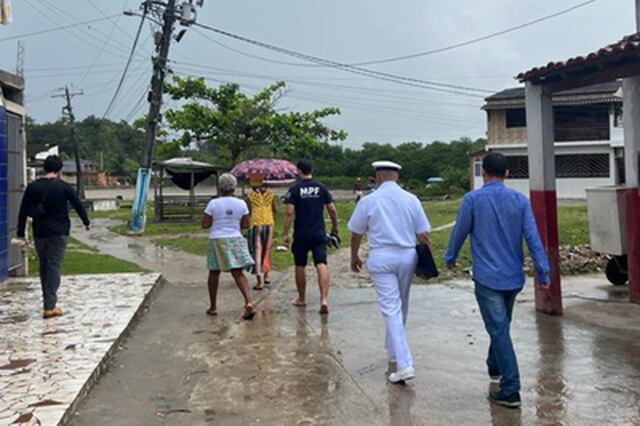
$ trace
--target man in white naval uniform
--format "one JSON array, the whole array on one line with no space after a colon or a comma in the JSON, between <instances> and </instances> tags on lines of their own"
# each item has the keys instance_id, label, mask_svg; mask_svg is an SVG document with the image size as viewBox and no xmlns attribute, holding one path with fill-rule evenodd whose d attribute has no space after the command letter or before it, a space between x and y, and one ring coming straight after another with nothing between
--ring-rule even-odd
<instances>
[{"instance_id":1,"label":"man in white naval uniform","mask_svg":"<svg viewBox=\"0 0 640 426\"><path fill-rule=\"evenodd\" d=\"M401 166L390 161L377 161L372 164L375 169L377 190L364 198L358 203L348 225L352 233L351 248L351 267L354 272L361 272L363 264L359 256L359 250L363 234L367 235L370 251L366 266L374 283L379 307L385 321L386 330L385 339L385 346L391 363L394 359L397 363L396 371L390 374L388 378L393 383L402 382L415 377L414 362L406 339L405 328L408 311L410 286L415 272L417 262L416 239L425 244L429 243L430 224L419 200L413 195L401 188L397 183Z\"/></svg>"}]
</instances>

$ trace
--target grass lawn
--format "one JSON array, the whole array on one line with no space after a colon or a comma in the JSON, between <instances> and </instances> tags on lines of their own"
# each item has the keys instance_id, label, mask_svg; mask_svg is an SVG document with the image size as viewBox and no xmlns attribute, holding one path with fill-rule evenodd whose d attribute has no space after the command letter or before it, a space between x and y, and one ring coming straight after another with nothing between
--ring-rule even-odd
<instances>
[{"instance_id":1,"label":"grass lawn","mask_svg":"<svg viewBox=\"0 0 640 426\"><path fill-rule=\"evenodd\" d=\"M558 208L558 221L559 241L560 245L577 245L588 244L590 241L588 225L588 217L586 205L560 205Z\"/></svg>"},{"instance_id":2,"label":"grass lawn","mask_svg":"<svg viewBox=\"0 0 640 426\"><path fill-rule=\"evenodd\" d=\"M133 263L113 257L109 255L99 254L98 251L70 237L61 270L62 275L91 274L123 273L132 272L143 272L147 271ZM39 267L38 260L34 248L29 248L29 276L37 276Z\"/></svg>"},{"instance_id":3,"label":"grass lawn","mask_svg":"<svg viewBox=\"0 0 640 426\"><path fill-rule=\"evenodd\" d=\"M146 228L145 235L162 237L154 240L157 244L195 254L204 256L206 252L207 240L206 232L201 229L198 223L148 223ZM580 245L589 243L588 222L586 204L578 205L559 205L559 239L561 245ZM449 201L425 202L423 205L431 223L434 228L454 222L461 200ZM338 200L336 204L338 212L340 232L343 242L343 247L348 247L350 235L346 225L355 207L354 201ZM436 232L432 232L431 237L438 267L443 270L445 266L441 256L447 248L451 228ZM273 270L283 270L293 265L291 252L277 252L273 250L272 255ZM467 240L460 253L458 263L459 268L463 270L470 268L471 258L469 243ZM280 243L282 236L282 218L284 214L284 206L280 205L277 218L274 247ZM125 233L127 228L123 225L111 229L116 232ZM107 216L113 218L124 217L128 219L128 214L118 211L116 216Z\"/></svg>"}]
</instances>

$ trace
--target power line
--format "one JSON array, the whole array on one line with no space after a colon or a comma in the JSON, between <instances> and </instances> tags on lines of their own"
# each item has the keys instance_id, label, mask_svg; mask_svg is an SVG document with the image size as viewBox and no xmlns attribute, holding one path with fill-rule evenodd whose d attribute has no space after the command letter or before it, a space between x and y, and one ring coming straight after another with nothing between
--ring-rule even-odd
<instances>
[{"instance_id":1,"label":"power line","mask_svg":"<svg viewBox=\"0 0 640 426\"><path fill-rule=\"evenodd\" d=\"M128 71L130 65L136 50L139 38L143 28L147 12L147 8L145 7L138 27L137 32L132 45L131 50L124 69L122 75L112 98L103 115L103 119L110 113L113 106L119 94Z\"/></svg>"},{"instance_id":2,"label":"power line","mask_svg":"<svg viewBox=\"0 0 640 426\"><path fill-rule=\"evenodd\" d=\"M72 70L83 69L92 67L92 65L72 65L74 66L54 67L47 67L27 68L28 73L47 71L68 70ZM109 63L96 64L93 66L98 66L102 68L114 66L120 66L122 62L113 62Z\"/></svg>"},{"instance_id":3,"label":"power line","mask_svg":"<svg viewBox=\"0 0 640 426\"><path fill-rule=\"evenodd\" d=\"M373 103L381 99L376 100L354 97L332 95L327 97L317 93L309 92L295 92L285 94L287 98L296 99L323 105L335 104L344 109L351 109L356 110L370 114L379 113L383 113L387 117L424 122L425 121L458 126L469 124L469 121L461 117L418 110L411 110L389 106L388 102L383 105ZM231 81L213 77L203 77L208 81L213 81L219 83L231 83ZM251 89L257 92L262 88L258 86L245 84L243 87ZM193 77L185 74L184 77ZM335 102L337 98L340 102Z\"/></svg>"},{"instance_id":4,"label":"power line","mask_svg":"<svg viewBox=\"0 0 640 426\"><path fill-rule=\"evenodd\" d=\"M121 18L122 15L120 15L113 21L113 25L111 30L101 49L98 52L92 64L86 71L77 84L78 86L81 85L94 68L98 61L102 55L107 45L108 45L112 38L116 28L118 28L118 22ZM100 12L101 15L106 16L106 14L100 9L90 0L89 3ZM124 9L129 1L130 0L126 0L122 7Z\"/></svg>"},{"instance_id":5,"label":"power line","mask_svg":"<svg viewBox=\"0 0 640 426\"><path fill-rule=\"evenodd\" d=\"M318 87L341 92L350 91L370 96L381 97L386 100L393 99L423 104L430 101L423 96L402 96L402 92L395 90L380 88L374 88L341 84L336 84L313 81L309 81L298 79L292 79L280 77L247 73L219 68L196 65L194 66L181 66L180 70L184 69L194 73L202 74L206 72L205 70L212 70L217 72L213 75L226 75L241 78L268 80L283 80L292 83L307 86ZM460 103L454 103L444 100L438 99L438 104L449 104L457 106L471 107L476 109L480 106L476 104ZM188 64L180 61L171 61L177 64ZM380 92L385 92L390 94L384 94Z\"/></svg>"},{"instance_id":6,"label":"power line","mask_svg":"<svg viewBox=\"0 0 640 426\"><path fill-rule=\"evenodd\" d=\"M465 96L478 97L483 97L485 96L469 92L492 93L495 91L491 90L473 88L464 86L440 83L371 70L317 57L266 43L203 24L195 23L195 25L221 35L264 48L275 52L332 68L339 69L348 72L398 84L402 84L429 90L444 92Z\"/></svg>"},{"instance_id":7,"label":"power line","mask_svg":"<svg viewBox=\"0 0 640 426\"><path fill-rule=\"evenodd\" d=\"M476 38L439 48L412 54L374 60L352 63L349 65L360 66L372 65L395 62L423 57L452 50L481 42L509 33L520 30L539 23L567 14L596 2L598 0L588 0L557 12L508 28Z\"/></svg>"},{"instance_id":8,"label":"power line","mask_svg":"<svg viewBox=\"0 0 640 426\"><path fill-rule=\"evenodd\" d=\"M59 25L59 23L54 19L46 12L41 9L29 0L27 0L26 3L28 5L41 15L47 20L55 25ZM100 45L96 44L95 45L95 41L90 41L82 37L67 29L63 30L69 34L69 35L86 44L96 49L100 49ZM112 51L107 52L113 56L122 56L122 53L115 53ZM94 40L97 39L92 35L89 36ZM40 0L35 0L40 4ZM45 2L45 6L50 7ZM97 42L101 42L99 38ZM82 33L86 36L84 32Z\"/></svg>"},{"instance_id":9,"label":"power line","mask_svg":"<svg viewBox=\"0 0 640 426\"><path fill-rule=\"evenodd\" d=\"M301 63L295 62L281 61L257 55L254 55L232 47L225 44L209 36L205 33L197 29L193 29L194 33L195 32L204 38L223 48L241 55L247 57L271 63L282 65L294 66L303 67L318 67L319 65L315 64Z\"/></svg>"},{"instance_id":10,"label":"power line","mask_svg":"<svg viewBox=\"0 0 640 426\"><path fill-rule=\"evenodd\" d=\"M133 36L121 27L119 24L120 19L122 15L118 15L118 16L115 20L111 19L110 21L114 24L116 29L122 34L130 41L133 41ZM90 5L95 9L103 16L107 16L105 12L92 0L87 0ZM131 0L125 0L124 5L123 3L122 9L125 10ZM152 56L152 51L145 49L148 54Z\"/></svg>"},{"instance_id":11,"label":"power line","mask_svg":"<svg viewBox=\"0 0 640 426\"><path fill-rule=\"evenodd\" d=\"M23 39L29 37L36 36L53 32L61 31L86 25L90 24L104 21L119 15L110 15L112 16L99 18L83 21L78 22L74 24L64 25L47 29L13 36L0 39L0 42L4 42L19 39Z\"/></svg>"},{"instance_id":12,"label":"power line","mask_svg":"<svg viewBox=\"0 0 640 426\"><path fill-rule=\"evenodd\" d=\"M54 3L49 3L45 0L35 0L63 20L70 22L79 21L79 19L69 12L58 7ZM84 29L79 29L80 32L98 43L102 43L108 38L107 34L95 27ZM128 45L122 43L116 40L113 40L114 44L113 48L115 48L122 52L128 52Z\"/></svg>"}]
</instances>

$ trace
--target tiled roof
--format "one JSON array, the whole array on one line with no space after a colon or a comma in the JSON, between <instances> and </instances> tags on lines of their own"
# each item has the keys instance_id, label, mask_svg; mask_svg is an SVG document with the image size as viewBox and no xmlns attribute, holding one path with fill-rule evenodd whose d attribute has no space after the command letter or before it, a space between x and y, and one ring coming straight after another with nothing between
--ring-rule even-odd
<instances>
[{"instance_id":1,"label":"tiled roof","mask_svg":"<svg viewBox=\"0 0 640 426\"><path fill-rule=\"evenodd\" d=\"M544 66L534 68L519 74L516 78L522 82L543 79L552 74L562 71L570 71L571 69L584 67L596 63L612 61L617 61L626 57L637 61L637 55L640 54L640 33L636 33L625 37L621 40L607 46L587 55L574 57L564 61L551 62Z\"/></svg>"}]
</instances>

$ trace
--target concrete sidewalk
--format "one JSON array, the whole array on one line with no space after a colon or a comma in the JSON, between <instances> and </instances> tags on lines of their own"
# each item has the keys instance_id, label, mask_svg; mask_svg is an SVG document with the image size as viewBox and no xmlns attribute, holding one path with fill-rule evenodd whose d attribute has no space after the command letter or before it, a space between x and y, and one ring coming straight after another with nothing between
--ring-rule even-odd
<instances>
[{"instance_id":1,"label":"concrete sidewalk","mask_svg":"<svg viewBox=\"0 0 640 426\"><path fill-rule=\"evenodd\" d=\"M513 331L521 368L523 407L518 411L492 406L486 399L489 385L484 362L488 341L478 312L471 282L460 281L445 284L413 286L408 331L419 377L406 386L390 385L385 381L388 367L383 346L383 323L366 275L352 275L341 251L329 259L332 278L330 317L319 317L315 279L309 280L309 305L305 310L289 305L294 294L292 273L273 274L275 289L259 293L258 316L251 322L240 321L241 297L227 274L222 281L218 318L204 316L207 305L204 258L159 249L143 239L120 238L99 230L87 241L110 253L162 272L168 279L141 322L112 361L109 371L81 405L71 425L189 425L212 424L235 425L259 424L274 425L483 425L561 425L640 424L640 306L626 303L626 289L611 286L600 276L564 278L565 314L562 318L535 313L530 283L517 300Z\"/></svg>"},{"instance_id":2,"label":"concrete sidewalk","mask_svg":"<svg viewBox=\"0 0 640 426\"><path fill-rule=\"evenodd\" d=\"M511 410L495 407L486 400L489 384L484 365L487 341L474 300L470 283L413 287L408 337L417 363L418 378L406 386L390 385L385 379L387 364L383 346L383 326L371 289L332 289L332 312L327 319L317 315L314 296L308 309L297 309L288 304L294 292L287 283L269 294L259 306L259 314L253 322L231 322L223 316L211 319L202 314L202 287L166 285L144 320L126 343L126 349L117 355L111 369L79 409L72 425L106 424L115 425L169 424L174 425L213 424L235 425L258 424L408 425L489 424L503 425L526 424L638 424L640 392L640 307L623 302L583 299L610 292L596 279L580 279L566 283L576 293L566 300L566 315L560 319L535 313L530 292L523 293L516 308L513 336L519 353L523 386L523 409Z\"/></svg>"}]
</instances>

